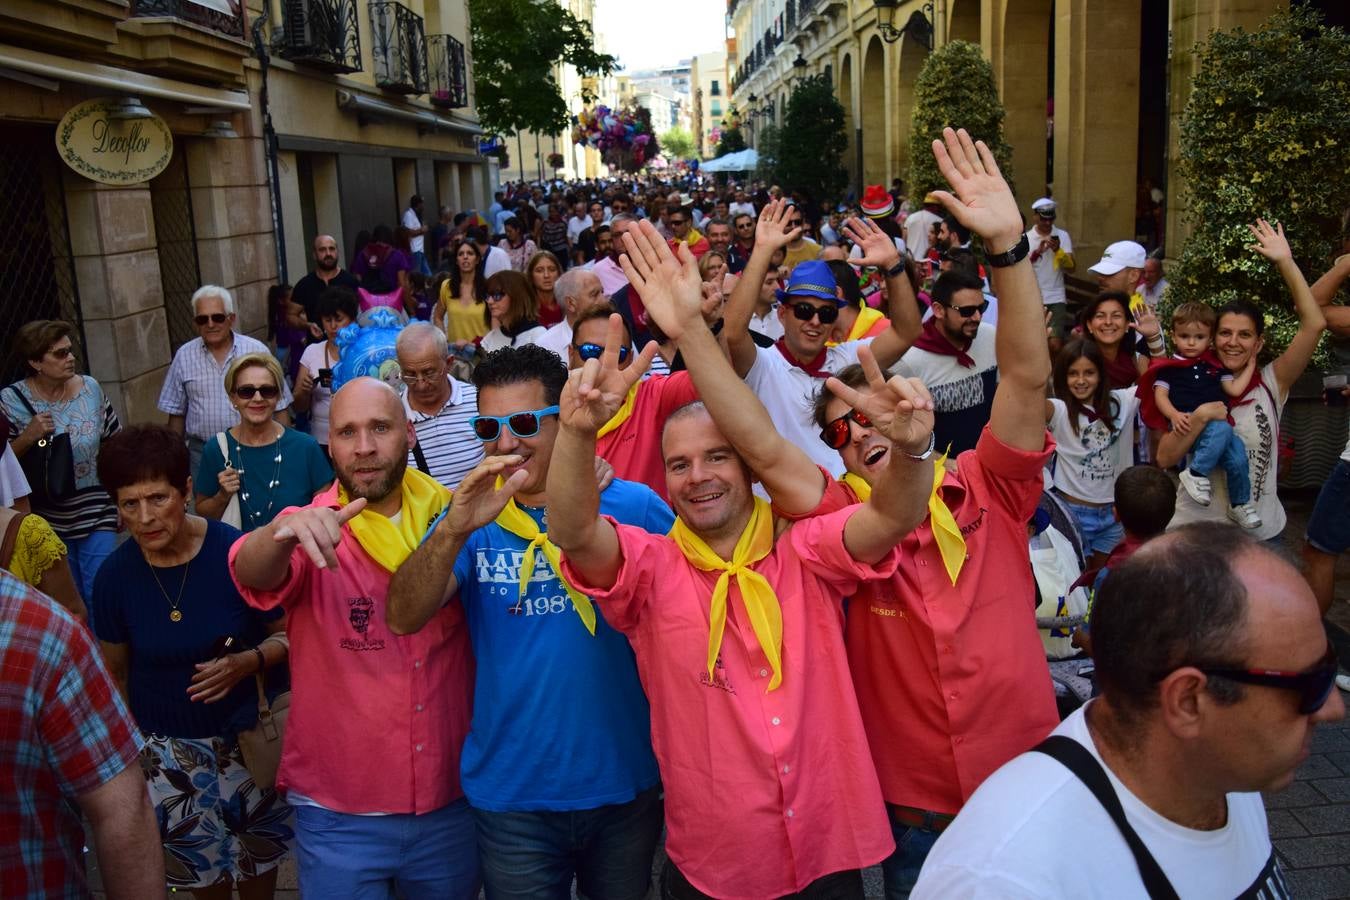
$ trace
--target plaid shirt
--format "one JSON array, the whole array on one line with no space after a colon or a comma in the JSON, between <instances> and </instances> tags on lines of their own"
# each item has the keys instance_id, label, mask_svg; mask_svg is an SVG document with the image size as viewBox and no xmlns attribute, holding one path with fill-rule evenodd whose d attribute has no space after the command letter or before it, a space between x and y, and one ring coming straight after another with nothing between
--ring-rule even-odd
<instances>
[{"instance_id":1,"label":"plaid shirt","mask_svg":"<svg viewBox=\"0 0 1350 900\"><path fill-rule=\"evenodd\" d=\"M224 389L224 375L230 364L237 357L255 352L270 353L270 348L253 338L235 333L231 351L223 363L218 363L201 337L184 344L174 356L157 403L159 409L170 415L184 415L186 435L207 442L217 434L239 423L239 415ZM282 394L276 409L288 409L292 400L289 384L282 382Z\"/></svg>"},{"instance_id":2,"label":"plaid shirt","mask_svg":"<svg viewBox=\"0 0 1350 900\"><path fill-rule=\"evenodd\" d=\"M82 826L74 801L136 763L143 742L88 632L56 604L8 573L0 570L0 897L10 900L87 897Z\"/></svg>"}]
</instances>

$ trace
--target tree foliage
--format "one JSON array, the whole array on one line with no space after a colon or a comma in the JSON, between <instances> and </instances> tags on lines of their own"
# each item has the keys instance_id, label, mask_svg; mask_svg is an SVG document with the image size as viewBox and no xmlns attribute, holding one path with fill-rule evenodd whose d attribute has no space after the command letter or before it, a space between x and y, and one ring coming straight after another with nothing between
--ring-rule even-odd
<instances>
[{"instance_id":1,"label":"tree foliage","mask_svg":"<svg viewBox=\"0 0 1350 900\"><path fill-rule=\"evenodd\" d=\"M1276 268L1247 248L1253 242L1246 226L1260 216L1283 224L1297 262L1312 281L1339 246L1342 213L1350 194L1350 39L1342 29L1325 26L1312 8L1296 7L1273 16L1257 31L1216 32L1195 49L1199 65L1182 121L1180 171L1186 181L1187 221L1194 227L1170 276L1164 311L1191 300L1218 306L1241 297L1260 304L1265 313L1267 355L1282 353L1298 326L1288 293Z\"/></svg>"},{"instance_id":2,"label":"tree foliage","mask_svg":"<svg viewBox=\"0 0 1350 900\"><path fill-rule=\"evenodd\" d=\"M943 127L965 128L973 139L985 141L997 160L1004 176L1010 185L1014 184L1010 148L1003 134L1004 108L1000 100L991 64L986 60L979 45L964 41L952 41L929 55L916 81L910 143L909 195L922 198L928 192L946 187L932 154L932 141L941 138Z\"/></svg>"},{"instance_id":3,"label":"tree foliage","mask_svg":"<svg viewBox=\"0 0 1350 900\"><path fill-rule=\"evenodd\" d=\"M591 26L551 0L469 0L469 8L476 111L486 131L507 134L523 130L552 135L562 134L570 125L570 114L556 77L556 68L560 63L574 66L582 77L611 73L616 63L615 57L595 51ZM583 103L594 98L583 96Z\"/></svg>"},{"instance_id":4,"label":"tree foliage","mask_svg":"<svg viewBox=\"0 0 1350 900\"><path fill-rule=\"evenodd\" d=\"M721 136L716 148L715 156L719 158L729 154L747 149L747 145L739 124L734 124L722 130Z\"/></svg>"},{"instance_id":5,"label":"tree foliage","mask_svg":"<svg viewBox=\"0 0 1350 900\"><path fill-rule=\"evenodd\" d=\"M766 122L757 128L756 141L756 149L758 156L757 166L753 172L754 179L769 184L779 184L782 180L779 162L782 150L782 129Z\"/></svg>"},{"instance_id":6,"label":"tree foliage","mask_svg":"<svg viewBox=\"0 0 1350 900\"><path fill-rule=\"evenodd\" d=\"M844 111L827 76L817 75L801 79L795 85L788 101L776 154L776 168L779 180L785 189L799 191L810 201L835 200L842 194L848 184L848 175L843 165L843 157L847 147Z\"/></svg>"},{"instance_id":7,"label":"tree foliage","mask_svg":"<svg viewBox=\"0 0 1350 900\"><path fill-rule=\"evenodd\" d=\"M696 149L694 137L688 129L677 126L665 132L659 136L659 141L665 155L672 159L687 159L696 155Z\"/></svg>"}]
</instances>

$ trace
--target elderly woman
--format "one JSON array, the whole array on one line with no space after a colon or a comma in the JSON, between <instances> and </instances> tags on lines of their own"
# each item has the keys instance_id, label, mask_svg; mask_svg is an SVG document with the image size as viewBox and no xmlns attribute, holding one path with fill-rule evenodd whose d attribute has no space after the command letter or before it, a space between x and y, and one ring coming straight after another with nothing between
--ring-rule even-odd
<instances>
[{"instance_id":1,"label":"elderly woman","mask_svg":"<svg viewBox=\"0 0 1350 900\"><path fill-rule=\"evenodd\" d=\"M99 472L131 537L110 556L96 581L93 626L109 668L147 740L141 759L160 824L169 888L191 890L199 900L227 900L236 881L242 898L271 898L279 866L293 838L289 808L271 789L260 790L245 767L236 736L257 723L256 674L283 663L287 655L281 616L252 610L237 593L227 567L228 550L241 533L234 528L187 513L189 455L180 436L159 425L134 426L106 442L98 462Z\"/></svg>"},{"instance_id":2,"label":"elderly woman","mask_svg":"<svg viewBox=\"0 0 1350 900\"><path fill-rule=\"evenodd\" d=\"M196 510L209 519L224 519L233 499L237 496L238 528L245 532L267 524L286 507L308 505L315 494L332 482L333 472L324 453L315 439L278 423L273 419L283 378L278 362L270 354L252 353L234 359L224 376L225 391L241 417L239 423L205 444L197 476Z\"/></svg>"},{"instance_id":3,"label":"elderly woman","mask_svg":"<svg viewBox=\"0 0 1350 900\"><path fill-rule=\"evenodd\" d=\"M518 272L507 270L493 274L487 281L488 288L485 321L492 326L480 343L481 349L486 353L505 347L515 347L538 342L547 331L538 321L535 295L526 277Z\"/></svg>"},{"instance_id":4,"label":"elderly woman","mask_svg":"<svg viewBox=\"0 0 1350 900\"><path fill-rule=\"evenodd\" d=\"M1263 525L1250 533L1259 540L1276 540L1284 529L1288 517L1276 493L1278 450L1277 442L1281 415L1291 387L1307 368L1327 321L1294 259L1282 227L1273 228L1263 220L1250 227L1257 243L1252 248L1275 264L1291 294L1300 325L1283 354L1257 369L1244 396L1232 400L1228 409L1216 402L1195 409L1188 434L1171 432L1163 436L1158 446L1157 463L1165 468L1179 464L1203 430L1203 423L1231 415L1234 430L1247 448L1251 485L1251 500ZM1263 350L1264 315L1252 302L1239 299L1220 306L1213 341L1219 360L1231 373L1238 374ZM1229 507L1226 478L1220 469L1211 476L1211 502L1207 507L1199 505L1183 488L1178 490L1177 507L1172 526L1198 521L1223 521Z\"/></svg>"},{"instance_id":5,"label":"elderly woman","mask_svg":"<svg viewBox=\"0 0 1350 900\"><path fill-rule=\"evenodd\" d=\"M42 439L59 432L69 433L73 452L75 489L70 496L59 498L47 497L37 484L30 485L34 492L29 498L32 511L44 518L67 546L71 572L84 599L89 600L98 569L115 545L116 513L98 478L96 466L100 445L121 427L109 400L95 378L79 375L72 339L72 326L64 321L38 320L22 325L14 339L15 357L26 361L29 376L0 391L0 405L11 427L12 450L21 459Z\"/></svg>"},{"instance_id":6,"label":"elderly woman","mask_svg":"<svg viewBox=\"0 0 1350 900\"><path fill-rule=\"evenodd\" d=\"M545 329L561 322L563 317L563 311L554 294L554 288L562 272L558 257L546 250L535 253L527 263L525 273L534 295L536 310L536 319Z\"/></svg>"},{"instance_id":7,"label":"elderly woman","mask_svg":"<svg viewBox=\"0 0 1350 900\"><path fill-rule=\"evenodd\" d=\"M710 250L697 262L702 281L706 284L713 284L719 293L722 292L724 276L729 272L726 257L720 250Z\"/></svg>"}]
</instances>

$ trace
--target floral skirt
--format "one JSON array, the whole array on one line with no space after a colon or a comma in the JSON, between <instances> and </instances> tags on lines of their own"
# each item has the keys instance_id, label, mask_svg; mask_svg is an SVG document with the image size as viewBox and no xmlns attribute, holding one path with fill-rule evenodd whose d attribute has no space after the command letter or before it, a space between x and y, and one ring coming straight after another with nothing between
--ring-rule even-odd
<instances>
[{"instance_id":1,"label":"floral skirt","mask_svg":"<svg viewBox=\"0 0 1350 900\"><path fill-rule=\"evenodd\" d=\"M139 759L155 806L164 852L167 884L176 888L195 888L213 886L228 874L236 881L255 878L278 866L294 843L294 819L289 807L273 790L259 791L245 765L237 745L219 738L191 739L146 735L147 743Z\"/></svg>"}]
</instances>

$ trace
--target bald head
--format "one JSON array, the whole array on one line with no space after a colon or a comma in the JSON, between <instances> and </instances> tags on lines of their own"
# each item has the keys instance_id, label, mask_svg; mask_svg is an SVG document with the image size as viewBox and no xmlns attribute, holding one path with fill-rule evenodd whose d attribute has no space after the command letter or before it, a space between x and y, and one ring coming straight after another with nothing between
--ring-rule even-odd
<instances>
[{"instance_id":1,"label":"bald head","mask_svg":"<svg viewBox=\"0 0 1350 900\"><path fill-rule=\"evenodd\" d=\"M843 248L837 245L832 245L824 248L818 258L823 261L846 261L848 257Z\"/></svg>"},{"instance_id":2,"label":"bald head","mask_svg":"<svg viewBox=\"0 0 1350 900\"><path fill-rule=\"evenodd\" d=\"M365 497L375 511L385 515L392 515L401 508L401 485L406 469L409 448L415 440L415 433L406 417L401 399L391 386L377 379L363 376L345 384L334 394L330 411L329 449L337 478L350 498Z\"/></svg>"},{"instance_id":3,"label":"bald head","mask_svg":"<svg viewBox=\"0 0 1350 900\"><path fill-rule=\"evenodd\" d=\"M315 237L312 247L317 269L323 272L331 272L336 270L338 266L338 256L336 240L332 235L321 234Z\"/></svg>"},{"instance_id":4,"label":"bald head","mask_svg":"<svg viewBox=\"0 0 1350 900\"><path fill-rule=\"evenodd\" d=\"M346 383L333 395L330 411L330 428L336 429L343 423L375 413L385 414L401 426L407 422L401 400L394 388L385 382L371 377L360 377Z\"/></svg>"}]
</instances>

